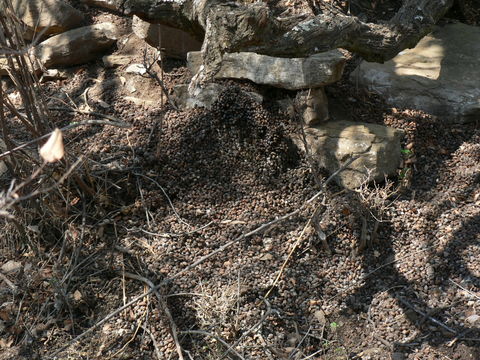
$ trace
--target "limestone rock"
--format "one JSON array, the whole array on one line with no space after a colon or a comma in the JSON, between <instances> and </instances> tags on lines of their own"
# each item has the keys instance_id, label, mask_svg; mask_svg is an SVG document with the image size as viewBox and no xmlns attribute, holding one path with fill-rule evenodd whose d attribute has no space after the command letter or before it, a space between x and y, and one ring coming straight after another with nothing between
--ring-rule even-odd
<instances>
[{"instance_id":1,"label":"limestone rock","mask_svg":"<svg viewBox=\"0 0 480 360\"><path fill-rule=\"evenodd\" d=\"M174 88L175 104L181 109L192 109L198 107L210 109L219 96L226 88L224 85L213 83L207 83L204 87L196 89L194 94L190 94L188 90L188 84L176 85ZM253 99L253 100L259 103L263 103L263 98L261 94L250 92L245 93Z\"/></svg>"},{"instance_id":2,"label":"limestone rock","mask_svg":"<svg viewBox=\"0 0 480 360\"><path fill-rule=\"evenodd\" d=\"M333 83L339 80L343 72L346 59L339 50L333 50L327 52L316 54L306 58L282 58L274 57L247 52L233 53L228 53L224 55L219 72L214 77L218 79L226 78L239 79L246 79L258 84L267 85L292 90L315 88ZM188 67L193 74L197 73L202 62L201 52L188 53Z\"/></svg>"},{"instance_id":3,"label":"limestone rock","mask_svg":"<svg viewBox=\"0 0 480 360\"><path fill-rule=\"evenodd\" d=\"M161 24L153 24L145 21L134 15L132 25L132 29L135 34L150 45L156 48L162 49L167 56L175 58L184 59L186 58L188 52L200 50L202 44L187 33L181 30L177 29Z\"/></svg>"},{"instance_id":4,"label":"limestone rock","mask_svg":"<svg viewBox=\"0 0 480 360\"><path fill-rule=\"evenodd\" d=\"M132 56L126 55L118 54L116 55L106 55L102 57L102 61L105 68L113 68L115 67L129 64L132 60Z\"/></svg>"},{"instance_id":5,"label":"limestone rock","mask_svg":"<svg viewBox=\"0 0 480 360\"><path fill-rule=\"evenodd\" d=\"M9 66L7 58L3 57L4 58L0 57L0 77L4 76L8 76L9 74L8 72ZM38 76L42 73L40 67L35 64L32 67L30 63L27 63L28 68Z\"/></svg>"},{"instance_id":6,"label":"limestone rock","mask_svg":"<svg viewBox=\"0 0 480 360\"><path fill-rule=\"evenodd\" d=\"M218 98L220 94L224 89L222 85L213 83L209 83L203 88L198 90L198 93L194 95L190 95L188 91L188 84L175 85L174 89L175 103L181 109L192 109L196 107L202 107L210 109L213 104Z\"/></svg>"},{"instance_id":7,"label":"limestone rock","mask_svg":"<svg viewBox=\"0 0 480 360\"><path fill-rule=\"evenodd\" d=\"M381 125L365 123L342 121L335 121L305 129L307 143L313 156L317 158L321 166L325 168L332 173L342 166L345 162L353 156L361 156L335 178L336 182L345 188L352 189L360 186L366 181L383 181L385 176L395 174L401 160L401 151L400 140L403 134L401 131ZM296 143L300 143L300 139L295 139Z\"/></svg>"},{"instance_id":8,"label":"limestone rock","mask_svg":"<svg viewBox=\"0 0 480 360\"><path fill-rule=\"evenodd\" d=\"M193 51L187 53L187 67L193 76L194 75L195 75L200 69L203 63L202 52L200 51Z\"/></svg>"},{"instance_id":9,"label":"limestone rock","mask_svg":"<svg viewBox=\"0 0 480 360\"><path fill-rule=\"evenodd\" d=\"M323 87L307 90L297 95L297 100L301 105L301 109L303 120L306 126L311 126L328 121L329 117L328 106L328 100Z\"/></svg>"},{"instance_id":10,"label":"limestone rock","mask_svg":"<svg viewBox=\"0 0 480 360\"><path fill-rule=\"evenodd\" d=\"M27 26L27 30L23 37L30 40L37 34L41 33L45 36L59 33L82 26L84 20L84 16L81 12L62 0L12 0L12 5L16 14L23 23Z\"/></svg>"},{"instance_id":11,"label":"limestone rock","mask_svg":"<svg viewBox=\"0 0 480 360\"><path fill-rule=\"evenodd\" d=\"M290 117L296 116L296 112L298 111L302 118L305 125L310 126L326 122L329 120L328 100L323 87L312 89L299 91L294 99L290 97L277 100L277 103L281 110L287 114Z\"/></svg>"},{"instance_id":12,"label":"limestone rock","mask_svg":"<svg viewBox=\"0 0 480 360\"><path fill-rule=\"evenodd\" d=\"M414 49L403 51L393 59L383 64L363 62L359 68L352 74L352 80L364 85L371 90L384 96L392 106L413 108L423 110L438 116L447 116L454 121L466 122L480 119L480 68L478 60L480 56L480 28L459 23L438 27L429 35L423 38Z\"/></svg>"},{"instance_id":13,"label":"limestone rock","mask_svg":"<svg viewBox=\"0 0 480 360\"><path fill-rule=\"evenodd\" d=\"M70 77L70 75L68 71L57 69L47 69L41 76L40 81L43 82L47 81L64 80Z\"/></svg>"},{"instance_id":14,"label":"limestone rock","mask_svg":"<svg viewBox=\"0 0 480 360\"><path fill-rule=\"evenodd\" d=\"M81 2L91 6L95 6L110 10L121 12L121 2L117 0L81 0Z\"/></svg>"},{"instance_id":15,"label":"limestone rock","mask_svg":"<svg viewBox=\"0 0 480 360\"><path fill-rule=\"evenodd\" d=\"M147 107L153 107L160 106L162 102L166 102L165 96L155 80L149 77L145 77L134 74L123 73L124 76L102 77L88 91L89 105L97 104L101 106L110 105L109 103L111 96L120 97L136 105L141 105Z\"/></svg>"},{"instance_id":16,"label":"limestone rock","mask_svg":"<svg viewBox=\"0 0 480 360\"><path fill-rule=\"evenodd\" d=\"M44 67L49 68L60 66L70 66L85 63L95 58L101 53L108 49L113 45L117 38L116 26L112 23L101 23L94 25L83 27L56 35L40 43L32 49L33 53Z\"/></svg>"}]
</instances>

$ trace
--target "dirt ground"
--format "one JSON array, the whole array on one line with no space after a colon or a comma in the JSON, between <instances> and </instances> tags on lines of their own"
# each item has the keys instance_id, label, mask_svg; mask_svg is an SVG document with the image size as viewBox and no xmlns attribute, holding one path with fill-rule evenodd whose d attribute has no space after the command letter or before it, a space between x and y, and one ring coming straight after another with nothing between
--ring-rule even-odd
<instances>
[{"instance_id":1,"label":"dirt ground","mask_svg":"<svg viewBox=\"0 0 480 360\"><path fill-rule=\"evenodd\" d=\"M93 118L73 111L58 110L58 98L86 107L131 125L130 129L104 125L81 126L64 133L69 162L83 156L81 182L72 180L22 209L28 222L28 243L17 243L12 224L5 221L0 265L5 278L0 283L0 359L178 359L175 336L185 359L480 359L480 276L480 123L459 124L415 110L390 108L379 97L352 85L347 78L357 60L352 56L342 81L326 88L334 120L346 116L355 121L379 123L405 130L404 160L397 176L381 184L366 186L358 192L344 191L331 182L315 201L307 203L328 176L289 139L300 131L296 120L281 112L273 99L288 94L274 89L263 89L269 96L261 106L239 90L262 90L254 85L229 82L229 87L210 110L177 111L160 99L161 90L157 87L158 101L138 105L127 100L117 83L107 81L124 76L124 67L105 70L100 61L69 69L69 78L44 83L52 121L58 127ZM190 76L183 61L167 60L163 67L163 79L170 90ZM105 19L128 25L128 20L94 9L91 20ZM138 80L138 91L153 91L151 79ZM19 124L11 120L8 125L22 140ZM45 176L55 176L55 164L45 169ZM358 251L360 239L367 239L368 247ZM325 234L328 248L322 243L321 234ZM274 220L293 213L281 222ZM120 308L134 299L133 305Z\"/></svg>"}]
</instances>

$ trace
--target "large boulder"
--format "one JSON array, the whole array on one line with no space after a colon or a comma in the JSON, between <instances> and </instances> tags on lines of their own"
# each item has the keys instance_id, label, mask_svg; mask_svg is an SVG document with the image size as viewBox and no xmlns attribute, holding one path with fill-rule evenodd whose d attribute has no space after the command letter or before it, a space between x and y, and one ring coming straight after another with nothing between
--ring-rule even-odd
<instances>
[{"instance_id":1,"label":"large boulder","mask_svg":"<svg viewBox=\"0 0 480 360\"><path fill-rule=\"evenodd\" d=\"M332 50L327 52L316 54L306 58L282 58L274 57L247 52L233 53L224 54L220 69L214 77L218 79L246 79L258 84L267 85L292 90L316 88L336 82L341 78L346 60L342 53L337 50ZM187 57L188 62L188 66L192 74L196 74L202 64L202 56L201 52L190 52Z\"/></svg>"},{"instance_id":2,"label":"large boulder","mask_svg":"<svg viewBox=\"0 0 480 360\"><path fill-rule=\"evenodd\" d=\"M83 27L56 35L42 42L33 48L32 52L44 67L49 68L60 66L71 66L85 63L92 60L112 46L118 38L117 30L114 24L107 22Z\"/></svg>"},{"instance_id":3,"label":"large boulder","mask_svg":"<svg viewBox=\"0 0 480 360\"><path fill-rule=\"evenodd\" d=\"M84 16L81 12L62 0L12 0L12 5L16 15L27 27L24 37L30 40L37 34L44 36L60 33L82 26L84 21Z\"/></svg>"},{"instance_id":4,"label":"large boulder","mask_svg":"<svg viewBox=\"0 0 480 360\"><path fill-rule=\"evenodd\" d=\"M133 16L132 27L133 32L151 46L163 50L166 55L174 58L185 59L188 52L200 50L202 43L195 39L190 35L184 31L161 24L154 24L144 21L137 16Z\"/></svg>"},{"instance_id":5,"label":"large boulder","mask_svg":"<svg viewBox=\"0 0 480 360\"><path fill-rule=\"evenodd\" d=\"M352 75L352 80L384 96L392 106L420 109L436 115L449 116L453 121L466 122L480 119L480 27L470 26L460 23L438 27L429 35L423 38L414 49L403 51L392 60L382 64L363 62Z\"/></svg>"},{"instance_id":6,"label":"large boulder","mask_svg":"<svg viewBox=\"0 0 480 360\"><path fill-rule=\"evenodd\" d=\"M331 173L337 170L349 159L354 156L360 156L357 160L353 161L346 169L336 176L335 181L340 185L349 189L354 189L367 182L384 180L385 176L395 175L401 161L401 147L400 143L403 133L399 130L381 125L346 121L334 121L305 129L306 141L311 154L318 160L319 164ZM294 140L303 149L303 145L300 139Z\"/></svg>"}]
</instances>

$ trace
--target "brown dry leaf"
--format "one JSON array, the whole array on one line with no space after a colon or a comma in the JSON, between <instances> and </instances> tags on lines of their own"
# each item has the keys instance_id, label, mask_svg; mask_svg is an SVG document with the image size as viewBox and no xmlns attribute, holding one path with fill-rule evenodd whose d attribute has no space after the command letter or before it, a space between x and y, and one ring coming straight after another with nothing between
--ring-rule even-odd
<instances>
[{"instance_id":1,"label":"brown dry leaf","mask_svg":"<svg viewBox=\"0 0 480 360\"><path fill-rule=\"evenodd\" d=\"M44 160L46 162L54 162L60 160L64 155L63 135L60 129L56 128L52 133L48 140L40 149L40 155Z\"/></svg>"}]
</instances>

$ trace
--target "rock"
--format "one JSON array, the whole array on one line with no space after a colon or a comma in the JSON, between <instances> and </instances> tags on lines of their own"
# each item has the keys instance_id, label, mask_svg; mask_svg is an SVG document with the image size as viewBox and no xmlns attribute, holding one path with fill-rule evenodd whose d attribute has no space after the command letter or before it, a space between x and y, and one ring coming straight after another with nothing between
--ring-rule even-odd
<instances>
[{"instance_id":1,"label":"rock","mask_svg":"<svg viewBox=\"0 0 480 360\"><path fill-rule=\"evenodd\" d=\"M342 75L346 59L339 50L333 50L327 52L316 54L306 58L279 58L247 52L233 53L228 53L224 55L219 72L214 77L218 79L226 78L239 79L246 79L258 84L268 85L291 90L307 89L320 87L338 81ZM201 52L188 53L187 59L189 63L188 66L193 75L197 73L202 63Z\"/></svg>"},{"instance_id":2,"label":"rock","mask_svg":"<svg viewBox=\"0 0 480 360\"><path fill-rule=\"evenodd\" d=\"M106 55L102 57L102 61L104 65L105 68L112 68L129 64L132 59L132 56L126 55Z\"/></svg>"},{"instance_id":3,"label":"rock","mask_svg":"<svg viewBox=\"0 0 480 360\"><path fill-rule=\"evenodd\" d=\"M42 34L43 37L64 32L82 26L84 19L84 14L67 3L61 0L12 0L12 5L15 13L23 23L27 26L27 30L23 37L30 40L37 34Z\"/></svg>"},{"instance_id":4,"label":"rock","mask_svg":"<svg viewBox=\"0 0 480 360\"><path fill-rule=\"evenodd\" d=\"M116 28L114 24L106 22L89 26L83 27L56 35L42 42L33 48L32 52L44 67L49 68L60 66L71 66L85 63L95 58L101 53L107 50L113 45L117 38Z\"/></svg>"},{"instance_id":5,"label":"rock","mask_svg":"<svg viewBox=\"0 0 480 360\"><path fill-rule=\"evenodd\" d=\"M124 99L138 106L142 106L146 107L153 106L157 106L159 105L159 101L157 100L151 100L143 98L130 96L125 96Z\"/></svg>"},{"instance_id":6,"label":"rock","mask_svg":"<svg viewBox=\"0 0 480 360\"><path fill-rule=\"evenodd\" d=\"M65 70L53 69L47 69L42 75L40 79L41 82L48 81L60 80L64 80L68 78L70 74L66 71Z\"/></svg>"},{"instance_id":7,"label":"rock","mask_svg":"<svg viewBox=\"0 0 480 360\"><path fill-rule=\"evenodd\" d=\"M215 83L207 83L204 87L196 89L194 95L190 94L188 90L188 84L175 85L174 89L175 103L181 109L190 109L198 107L210 109L219 96L226 88L226 86ZM244 92L255 101L259 103L263 103L263 98L260 94L252 92Z\"/></svg>"},{"instance_id":8,"label":"rock","mask_svg":"<svg viewBox=\"0 0 480 360\"><path fill-rule=\"evenodd\" d=\"M199 72L199 70L203 63L202 52L200 51L193 51L187 53L187 67L193 76L194 75Z\"/></svg>"},{"instance_id":9,"label":"rock","mask_svg":"<svg viewBox=\"0 0 480 360\"><path fill-rule=\"evenodd\" d=\"M307 90L297 95L297 101L299 102L303 120L306 126L311 126L328 121L329 117L328 106L328 101L323 87Z\"/></svg>"},{"instance_id":10,"label":"rock","mask_svg":"<svg viewBox=\"0 0 480 360\"><path fill-rule=\"evenodd\" d=\"M403 51L393 59L383 64L363 62L359 68L352 74L352 80L367 87L371 90L384 96L391 105L398 107L405 107L419 109L438 116L446 116L457 122L466 122L480 119L480 68L477 63L480 56L480 28L459 23L436 28L431 34L423 38L414 49Z\"/></svg>"},{"instance_id":11,"label":"rock","mask_svg":"<svg viewBox=\"0 0 480 360\"><path fill-rule=\"evenodd\" d=\"M82 3L92 6L95 6L110 10L121 12L121 2L117 0L81 0Z\"/></svg>"},{"instance_id":12,"label":"rock","mask_svg":"<svg viewBox=\"0 0 480 360\"><path fill-rule=\"evenodd\" d=\"M88 91L89 105L96 104L103 107L110 106L111 96L120 97L136 105L151 107L160 106L162 102L166 102L166 99L161 89L154 79L148 77L144 77L134 74L124 74L124 76L116 76L105 78L100 78Z\"/></svg>"},{"instance_id":13,"label":"rock","mask_svg":"<svg viewBox=\"0 0 480 360\"><path fill-rule=\"evenodd\" d=\"M147 69L143 64L135 63L130 65L125 69L125 71L126 73L133 74L143 75L147 73Z\"/></svg>"},{"instance_id":14,"label":"rock","mask_svg":"<svg viewBox=\"0 0 480 360\"><path fill-rule=\"evenodd\" d=\"M9 76L8 70L9 66L8 62L6 58L0 58L0 77L3 76ZM42 73L42 71L38 65L39 64L35 64L27 63L29 70L33 72L38 76ZM19 63L14 62L15 65ZM18 66L14 68L18 69Z\"/></svg>"},{"instance_id":15,"label":"rock","mask_svg":"<svg viewBox=\"0 0 480 360\"><path fill-rule=\"evenodd\" d=\"M395 174L401 160L401 151L400 140L403 134L400 130L376 124L342 121L335 121L305 129L306 139L312 155L318 159L320 165L332 173L341 167L347 160L356 155L361 156L337 176L335 180L339 185L349 189L357 188L366 181L382 181L386 176ZM300 139L294 139L297 144L303 149L303 145Z\"/></svg>"},{"instance_id":16,"label":"rock","mask_svg":"<svg viewBox=\"0 0 480 360\"><path fill-rule=\"evenodd\" d=\"M1 268L0 268L2 272L7 274L10 273L15 273L20 271L23 267L22 263L14 261L15 260L10 260L3 264L2 264Z\"/></svg>"},{"instance_id":17,"label":"rock","mask_svg":"<svg viewBox=\"0 0 480 360\"><path fill-rule=\"evenodd\" d=\"M196 107L202 107L210 109L213 104L218 98L220 94L225 88L225 87L219 84L214 83L210 83L205 85L205 87L198 89L195 95L189 94L188 87L190 85L186 84L176 85L174 88L175 104L181 109L192 109Z\"/></svg>"},{"instance_id":18,"label":"rock","mask_svg":"<svg viewBox=\"0 0 480 360\"><path fill-rule=\"evenodd\" d=\"M480 316L476 314L475 314L468 316L465 320L471 324L477 323L478 321L479 319L480 321Z\"/></svg>"},{"instance_id":19,"label":"rock","mask_svg":"<svg viewBox=\"0 0 480 360\"><path fill-rule=\"evenodd\" d=\"M297 110L301 114L304 124L308 126L311 126L328 121L329 117L328 100L323 87L312 89L298 92L295 98L296 99L288 98L277 100L277 103L281 110L291 117L295 116Z\"/></svg>"},{"instance_id":20,"label":"rock","mask_svg":"<svg viewBox=\"0 0 480 360\"><path fill-rule=\"evenodd\" d=\"M185 59L188 52L200 50L202 45L201 42L195 39L190 35L184 31L161 24L153 24L145 21L134 15L132 25L132 29L135 34L149 44L149 45L162 50L167 56L180 59Z\"/></svg>"}]
</instances>

